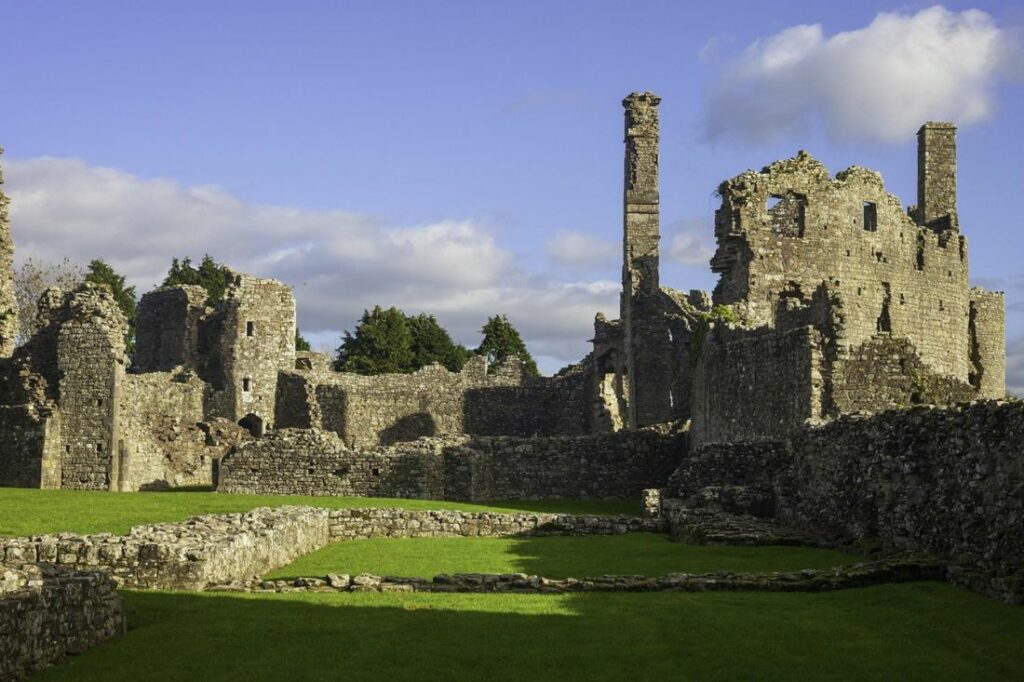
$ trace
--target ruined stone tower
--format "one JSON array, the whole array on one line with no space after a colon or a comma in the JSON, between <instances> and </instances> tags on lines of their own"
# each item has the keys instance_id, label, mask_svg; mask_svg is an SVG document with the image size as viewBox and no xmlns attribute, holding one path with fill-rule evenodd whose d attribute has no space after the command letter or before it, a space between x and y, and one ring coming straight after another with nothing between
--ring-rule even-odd
<instances>
[{"instance_id":1,"label":"ruined stone tower","mask_svg":"<svg viewBox=\"0 0 1024 682\"><path fill-rule=\"evenodd\" d=\"M10 201L0 187L0 357L9 357L14 350L17 327L16 303L13 280L13 259L14 247L10 232L7 207ZM0 185L3 185L3 172L0 166ZM0 156L4 152L0 147Z\"/></svg>"}]
</instances>

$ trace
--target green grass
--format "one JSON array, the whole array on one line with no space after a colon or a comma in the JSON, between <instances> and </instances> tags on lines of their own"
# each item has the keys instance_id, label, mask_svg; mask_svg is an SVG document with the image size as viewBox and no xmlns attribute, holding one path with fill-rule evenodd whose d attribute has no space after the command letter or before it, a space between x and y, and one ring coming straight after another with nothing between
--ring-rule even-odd
<instances>
[{"instance_id":1,"label":"green grass","mask_svg":"<svg viewBox=\"0 0 1024 682\"><path fill-rule=\"evenodd\" d=\"M404 539L381 538L338 542L300 558L293 563L270 574L273 578L320 576L330 572L355 574L364 573L413 577L431 577L440 573L471 572L502 573L520 572L551 577L580 577L607 574L660 575L671 572L758 571L783 571L826 567L858 561L857 557L832 550L792 547L731 547L693 546L672 542L665 536L648 533L613 536L490 538L426 538Z\"/></svg>"},{"instance_id":2,"label":"green grass","mask_svg":"<svg viewBox=\"0 0 1024 682\"><path fill-rule=\"evenodd\" d=\"M170 680L490 680L978 680L1019 679L1024 665L1024 611L938 583L916 583L825 593L675 593L547 595L312 594L252 595L164 593L126 593L131 625L128 635L93 649L37 676L39 680L105 681Z\"/></svg>"},{"instance_id":3,"label":"green grass","mask_svg":"<svg viewBox=\"0 0 1024 682\"><path fill-rule=\"evenodd\" d=\"M425 500L267 495L237 495L192 491L117 493L101 491L53 490L0 488L0 535L13 536L65 532L85 533L108 532L124 535L132 526L151 523L181 521L193 515L247 511L260 506L307 505L332 508L371 507L399 507L407 509L451 509L469 511L530 511L593 514L639 514L639 502L618 501L508 501L480 504Z\"/></svg>"}]
</instances>

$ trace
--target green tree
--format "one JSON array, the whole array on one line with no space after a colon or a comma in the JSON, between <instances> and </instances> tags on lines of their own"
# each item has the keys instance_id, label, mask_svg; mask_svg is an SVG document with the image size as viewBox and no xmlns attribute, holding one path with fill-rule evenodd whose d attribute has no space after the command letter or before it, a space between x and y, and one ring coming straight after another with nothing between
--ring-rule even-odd
<instances>
[{"instance_id":1,"label":"green tree","mask_svg":"<svg viewBox=\"0 0 1024 682\"><path fill-rule=\"evenodd\" d=\"M296 351L310 351L311 347L310 343L302 336L300 331L298 327L296 327L295 338L295 347Z\"/></svg>"},{"instance_id":2,"label":"green tree","mask_svg":"<svg viewBox=\"0 0 1024 682\"><path fill-rule=\"evenodd\" d=\"M231 271L228 267L215 261L212 257L207 254L203 258L198 268L192 265L191 259L187 257L182 259L174 258L170 269L162 284L163 286L178 285L198 285L203 287L208 293L206 304L211 306L222 299L230 280Z\"/></svg>"},{"instance_id":3,"label":"green tree","mask_svg":"<svg viewBox=\"0 0 1024 682\"><path fill-rule=\"evenodd\" d=\"M406 372L411 370L413 360L412 345L412 338L405 315L394 306L385 310L377 305L372 312L364 310L363 315L353 334L346 330L339 347L334 365L335 370L363 374L376 374Z\"/></svg>"},{"instance_id":4,"label":"green tree","mask_svg":"<svg viewBox=\"0 0 1024 682\"><path fill-rule=\"evenodd\" d=\"M434 316L421 313L415 316L408 316L406 320L411 336L411 347L413 359L411 365L412 370L416 370L435 362L439 363L451 371L456 372L461 369L472 353L462 345L454 343L448 331L439 324Z\"/></svg>"},{"instance_id":5,"label":"green tree","mask_svg":"<svg viewBox=\"0 0 1024 682\"><path fill-rule=\"evenodd\" d=\"M528 351L519 333L512 325L505 315L497 315L488 319L482 330L484 337L480 345L476 350L476 354L485 356L491 368L513 355L517 356L524 365L527 373L532 376L539 376L539 371L534 360Z\"/></svg>"},{"instance_id":6,"label":"green tree","mask_svg":"<svg viewBox=\"0 0 1024 682\"><path fill-rule=\"evenodd\" d=\"M109 288L128 323L129 329L125 339L127 351L131 354L134 350L134 343L136 316L136 307L135 286L125 287L125 276L120 275L101 259L94 259L89 263L85 277L86 282L103 285Z\"/></svg>"}]
</instances>

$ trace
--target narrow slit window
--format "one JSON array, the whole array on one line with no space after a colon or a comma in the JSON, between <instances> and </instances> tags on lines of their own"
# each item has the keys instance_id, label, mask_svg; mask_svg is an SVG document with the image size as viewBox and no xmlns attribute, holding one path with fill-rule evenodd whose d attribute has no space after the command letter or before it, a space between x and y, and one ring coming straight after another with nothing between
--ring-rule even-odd
<instances>
[{"instance_id":1,"label":"narrow slit window","mask_svg":"<svg viewBox=\"0 0 1024 682\"><path fill-rule=\"evenodd\" d=\"M877 231L877 207L875 203L866 201L863 204L863 226L865 231Z\"/></svg>"},{"instance_id":2,"label":"narrow slit window","mask_svg":"<svg viewBox=\"0 0 1024 682\"><path fill-rule=\"evenodd\" d=\"M250 392L252 388L252 381L251 377L243 377L243 392Z\"/></svg>"},{"instance_id":3,"label":"narrow slit window","mask_svg":"<svg viewBox=\"0 0 1024 682\"><path fill-rule=\"evenodd\" d=\"M255 334L255 325L254 321L247 321L246 326L246 335L249 337L253 337Z\"/></svg>"}]
</instances>

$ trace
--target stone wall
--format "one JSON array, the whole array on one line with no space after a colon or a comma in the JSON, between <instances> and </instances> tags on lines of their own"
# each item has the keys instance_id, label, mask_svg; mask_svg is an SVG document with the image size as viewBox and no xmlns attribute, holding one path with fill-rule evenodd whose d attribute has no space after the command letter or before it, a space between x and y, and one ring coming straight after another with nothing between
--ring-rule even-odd
<instances>
[{"instance_id":1,"label":"stone wall","mask_svg":"<svg viewBox=\"0 0 1024 682\"><path fill-rule=\"evenodd\" d=\"M1001 399L1006 396L1005 302L1003 292L987 292L979 288L971 288L969 329L971 333L971 352L972 370L969 382L976 387L981 398Z\"/></svg>"},{"instance_id":2,"label":"stone wall","mask_svg":"<svg viewBox=\"0 0 1024 682\"><path fill-rule=\"evenodd\" d=\"M749 171L721 185L723 204L716 215L716 235L719 245L712 268L722 276L715 291L715 303L736 305L750 326L774 325L783 301L795 291L810 292L828 281L843 297L843 343L858 346L881 330L912 340L923 361L936 372L967 381L969 371L967 255L967 241L953 228L938 230L916 224L894 196L886 191L879 173L854 166L830 178L826 167L803 152L795 158L775 162L758 173Z\"/></svg>"},{"instance_id":3,"label":"stone wall","mask_svg":"<svg viewBox=\"0 0 1024 682\"><path fill-rule=\"evenodd\" d=\"M761 440L783 437L809 419L821 417L821 386L819 369L821 362L820 337L812 326L783 331L768 329L752 330L717 328L710 333L698 360L693 398L692 436L694 443L704 443Z\"/></svg>"},{"instance_id":4,"label":"stone wall","mask_svg":"<svg viewBox=\"0 0 1024 682\"><path fill-rule=\"evenodd\" d=\"M11 235L8 214L8 206L10 201L0 188L0 358L8 357L14 352L17 330L17 303L14 290L13 267L14 244ZM2 168L0 168L0 187L4 183ZM0 147L0 156L4 152Z\"/></svg>"},{"instance_id":5,"label":"stone wall","mask_svg":"<svg viewBox=\"0 0 1024 682\"><path fill-rule=\"evenodd\" d=\"M331 510L329 517L331 539L348 540L382 537L398 538L433 537L499 537L549 535L613 535L637 532L661 532L664 524L658 519L624 516L609 517L586 515L531 513L506 514L490 512L466 512L450 510L356 509Z\"/></svg>"},{"instance_id":6,"label":"stone wall","mask_svg":"<svg viewBox=\"0 0 1024 682\"><path fill-rule=\"evenodd\" d=\"M257 494L293 494L394 497L467 500L534 499L638 499L643 489L662 486L685 455L685 436L643 431L589 436L540 438L480 437L427 438L394 446L352 451L332 432L288 429L233 449L220 463L217 491Z\"/></svg>"},{"instance_id":7,"label":"stone wall","mask_svg":"<svg viewBox=\"0 0 1024 682\"><path fill-rule=\"evenodd\" d=\"M847 416L825 425L804 427L785 442L736 443L702 447L672 476L665 495L691 507L707 507L731 513L769 515L824 536L833 544L873 545L891 551L922 551L952 563L951 576L960 584L1016 602L1024 602L1024 461L1019 445L1024 441L1024 402L981 401L947 408L923 407L888 411L869 416Z\"/></svg>"},{"instance_id":8,"label":"stone wall","mask_svg":"<svg viewBox=\"0 0 1024 682\"><path fill-rule=\"evenodd\" d=\"M246 513L194 517L185 522L135 527L126 536L61 534L16 538L0 538L0 564L11 567L48 562L62 567L108 572L121 588L201 590L211 585L258 577L324 545L329 541L327 510L309 507L282 507L277 509L259 508Z\"/></svg>"},{"instance_id":9,"label":"stone wall","mask_svg":"<svg viewBox=\"0 0 1024 682\"><path fill-rule=\"evenodd\" d=\"M117 470L118 459L111 456L120 438L117 428L120 406L120 390L127 362L124 346L127 323L108 289L98 285L85 284L68 296L65 304L70 318L59 328L57 344L58 367L60 372L59 399L61 414L62 472L61 487L104 490L116 487L119 474Z\"/></svg>"},{"instance_id":10,"label":"stone wall","mask_svg":"<svg viewBox=\"0 0 1024 682\"><path fill-rule=\"evenodd\" d=\"M423 436L442 436L459 434L524 436L587 433L590 411L586 391L587 372L582 368L551 378L524 377L520 362L508 363L489 374L484 358L475 357L459 372L451 372L439 365L432 365L410 374L390 374L371 376L312 369L282 372L278 379L277 409L275 420L277 428L321 428L336 433L351 447L367 448L414 440Z\"/></svg>"},{"instance_id":11,"label":"stone wall","mask_svg":"<svg viewBox=\"0 0 1024 682\"><path fill-rule=\"evenodd\" d=\"M950 377L932 372L921 360L912 343L904 338L895 338L890 334L882 332L863 344L844 353L831 366L828 397L834 414L875 411L924 404L939 405L970 401L977 397L977 390L969 384Z\"/></svg>"},{"instance_id":12,"label":"stone wall","mask_svg":"<svg viewBox=\"0 0 1024 682\"><path fill-rule=\"evenodd\" d=\"M885 412L870 418L845 418L820 428L807 430L793 441L793 465L780 487L778 516L847 539L873 538L890 548L922 550L950 560L961 567L960 582L978 590L1024 601L1024 461L1020 447L1024 439L1024 403L980 402L946 409L925 408Z\"/></svg>"},{"instance_id":13,"label":"stone wall","mask_svg":"<svg viewBox=\"0 0 1024 682\"><path fill-rule=\"evenodd\" d=\"M126 628L123 599L116 593L114 581L104 573L61 570L54 566L40 565L14 569L8 568L0 569L0 679L8 681L22 680L39 670L122 634Z\"/></svg>"},{"instance_id":14,"label":"stone wall","mask_svg":"<svg viewBox=\"0 0 1024 682\"><path fill-rule=\"evenodd\" d=\"M274 422L276 387L279 371L293 369L295 364L295 303L292 290L281 282L233 273L233 278L215 312L203 326L200 342L207 354L203 376L220 395L208 403L207 415L237 421L248 415L255 415L268 427Z\"/></svg>"},{"instance_id":15,"label":"stone wall","mask_svg":"<svg viewBox=\"0 0 1024 682\"><path fill-rule=\"evenodd\" d=\"M20 487L57 488L61 483L60 454L59 415L31 405L0 406L0 461L0 487Z\"/></svg>"},{"instance_id":16,"label":"stone wall","mask_svg":"<svg viewBox=\"0 0 1024 682\"><path fill-rule=\"evenodd\" d=\"M166 372L178 367L196 368L199 364L198 331L201 318L208 312L205 306L207 292L203 287L195 285L179 285L162 287L144 294L138 303L136 323L136 341L132 367L134 372Z\"/></svg>"},{"instance_id":17,"label":"stone wall","mask_svg":"<svg viewBox=\"0 0 1024 682\"><path fill-rule=\"evenodd\" d=\"M204 394L207 386L193 374L185 373L153 372L145 374L128 374L123 380L120 395L121 402L118 445L116 455L119 459L117 489L123 491L160 489L187 486L211 486L214 463L228 450L229 444L210 441L210 424L204 421Z\"/></svg>"}]
</instances>

